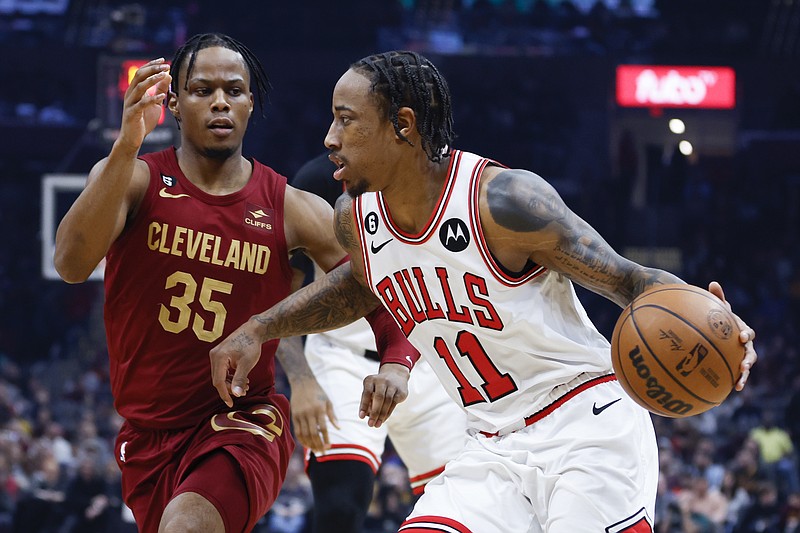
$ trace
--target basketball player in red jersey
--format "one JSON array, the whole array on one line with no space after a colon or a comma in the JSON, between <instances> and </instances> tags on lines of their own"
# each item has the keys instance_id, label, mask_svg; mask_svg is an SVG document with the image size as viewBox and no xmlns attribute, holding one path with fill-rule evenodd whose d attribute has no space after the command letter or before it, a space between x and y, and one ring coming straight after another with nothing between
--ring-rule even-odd
<instances>
[{"instance_id":1,"label":"basketball player in red jersey","mask_svg":"<svg viewBox=\"0 0 800 533\"><path fill-rule=\"evenodd\" d=\"M108 156L93 166L85 188L65 216L57 231L55 265L63 279L71 283L84 282L102 258L106 258L104 311L115 407L125 420L117 438L115 453L122 472L123 497L133 513L140 531L148 533L194 531L236 533L250 531L269 508L279 492L294 445L290 429L287 398L275 391L275 342L263 344L260 360L249 375L247 396L221 403L208 376L208 350L256 311L289 295L293 276L288 255L301 248L327 271L346 257L333 234L332 208L323 199L287 186L285 178L263 164L242 156L242 141L254 107L254 89L262 106L269 84L261 63L242 43L222 34L195 35L177 51L170 67L162 58L151 61L136 72L126 93L120 132ZM138 156L145 136L156 126L164 101L181 128L181 147ZM402 364L414 348L396 354L399 383L404 388L408 368ZM397 338L395 325L380 330L379 351ZM299 358L281 363L304 365L301 352Z\"/></svg>"},{"instance_id":2,"label":"basketball player in red jersey","mask_svg":"<svg viewBox=\"0 0 800 533\"><path fill-rule=\"evenodd\" d=\"M627 397L614 376L608 342L590 321L572 286L577 282L623 307L650 286L682 282L673 274L633 263L617 254L597 232L572 212L545 179L525 169L509 169L491 159L453 148L451 100L446 80L432 63L415 52L393 51L366 57L353 64L337 82L332 99L333 120L324 142L338 168L333 176L345 184L349 197L340 197L336 206L337 236L352 260L242 325L211 352L213 379L221 397L245 395L247 370L258 361L261 341L338 327L379 303L385 306L436 373L451 398L468 413L468 438L464 449L431 481L400 530L404 533L454 532L643 533L652 531L658 473L657 445L650 414ZM373 424L382 423L394 403L369 389L374 381L367 377L360 407ZM737 317L744 357L737 389L743 388L756 358L753 330ZM721 285L711 282L709 290L724 301ZM230 385L224 380L230 369L236 370Z\"/></svg>"}]
</instances>

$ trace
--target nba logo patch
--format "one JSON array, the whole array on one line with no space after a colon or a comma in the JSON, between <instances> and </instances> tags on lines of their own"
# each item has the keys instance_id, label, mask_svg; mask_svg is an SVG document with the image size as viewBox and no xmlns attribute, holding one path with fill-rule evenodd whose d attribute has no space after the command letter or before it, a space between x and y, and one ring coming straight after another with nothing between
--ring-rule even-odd
<instances>
[{"instance_id":1,"label":"nba logo patch","mask_svg":"<svg viewBox=\"0 0 800 533\"><path fill-rule=\"evenodd\" d=\"M272 233L274 225L274 210L262 207L255 204L247 203L244 215L243 223L248 226L263 232Z\"/></svg>"}]
</instances>

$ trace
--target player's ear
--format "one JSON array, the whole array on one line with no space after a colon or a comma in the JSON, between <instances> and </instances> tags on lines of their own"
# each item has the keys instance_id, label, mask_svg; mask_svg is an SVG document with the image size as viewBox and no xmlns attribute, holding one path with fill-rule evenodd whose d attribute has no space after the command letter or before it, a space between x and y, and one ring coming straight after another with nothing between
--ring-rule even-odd
<instances>
[{"instance_id":1,"label":"player's ear","mask_svg":"<svg viewBox=\"0 0 800 533\"><path fill-rule=\"evenodd\" d=\"M401 107L398 111L398 122L400 133L408 139L416 133L416 115L412 108L408 107Z\"/></svg>"},{"instance_id":2,"label":"player's ear","mask_svg":"<svg viewBox=\"0 0 800 533\"><path fill-rule=\"evenodd\" d=\"M176 120L179 122L181 121L180 114L177 104L177 96L173 91L169 91L167 98L167 107Z\"/></svg>"}]
</instances>

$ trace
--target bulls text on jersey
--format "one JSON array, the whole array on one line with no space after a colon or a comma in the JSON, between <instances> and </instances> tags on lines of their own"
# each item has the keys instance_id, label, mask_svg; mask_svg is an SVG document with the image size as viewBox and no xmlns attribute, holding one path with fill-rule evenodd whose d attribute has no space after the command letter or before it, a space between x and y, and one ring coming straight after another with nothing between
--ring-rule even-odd
<instances>
[{"instance_id":1,"label":"bulls text on jersey","mask_svg":"<svg viewBox=\"0 0 800 533\"><path fill-rule=\"evenodd\" d=\"M435 267L433 275L426 275L420 267L413 267L409 269L402 269L380 280L376 285L376 292L397 321L406 336L410 335L416 325L425 321L444 319L451 322L474 325L499 331L505 328L499 314L491 303L486 281L483 277L468 272L452 278L446 267ZM456 301L455 294L450 284L460 282L464 283L464 293L468 301ZM440 291L444 301L436 301L432 296L431 284L435 285L437 295Z\"/></svg>"}]
</instances>

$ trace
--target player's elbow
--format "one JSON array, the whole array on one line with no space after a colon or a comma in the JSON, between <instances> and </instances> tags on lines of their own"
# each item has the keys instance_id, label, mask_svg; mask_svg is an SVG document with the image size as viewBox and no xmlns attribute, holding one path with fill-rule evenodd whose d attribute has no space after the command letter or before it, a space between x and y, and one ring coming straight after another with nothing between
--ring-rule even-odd
<instances>
[{"instance_id":1,"label":"player's elbow","mask_svg":"<svg viewBox=\"0 0 800 533\"><path fill-rule=\"evenodd\" d=\"M76 284L85 282L89 277L91 270L87 271L84 269L73 268L56 262L55 267L58 274L62 280L70 284Z\"/></svg>"},{"instance_id":2,"label":"player's elbow","mask_svg":"<svg viewBox=\"0 0 800 533\"><path fill-rule=\"evenodd\" d=\"M76 260L67 253L57 247L54 256L54 266L56 271L63 281L72 284L82 283L88 279L94 268L86 265L81 262Z\"/></svg>"}]
</instances>

